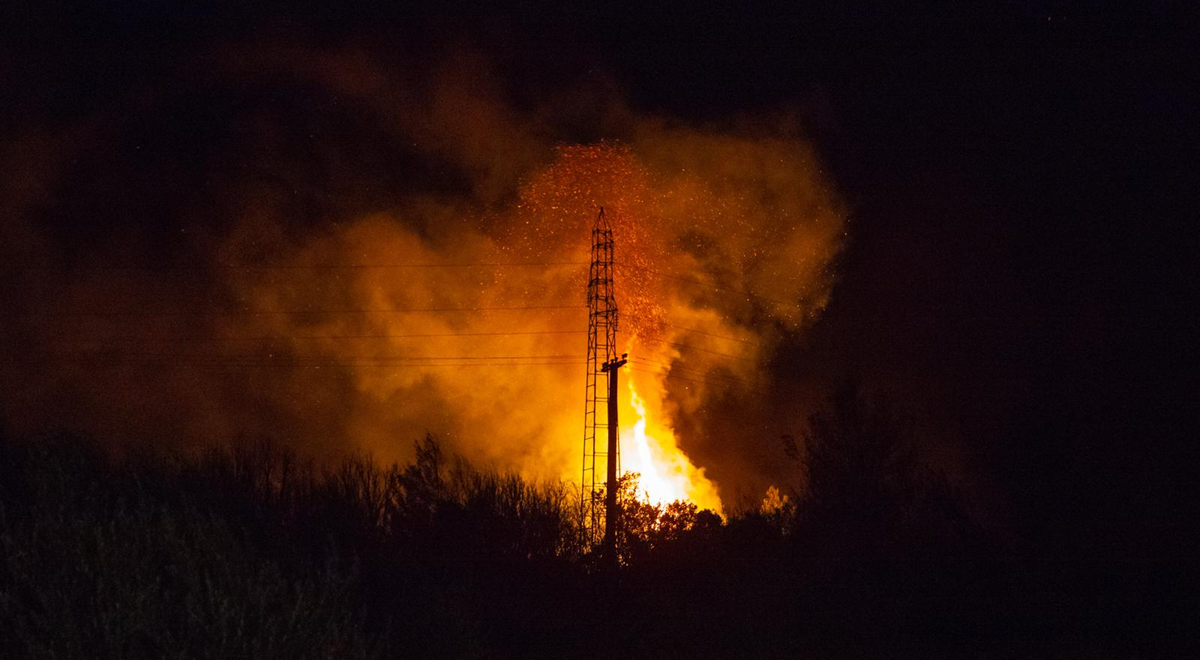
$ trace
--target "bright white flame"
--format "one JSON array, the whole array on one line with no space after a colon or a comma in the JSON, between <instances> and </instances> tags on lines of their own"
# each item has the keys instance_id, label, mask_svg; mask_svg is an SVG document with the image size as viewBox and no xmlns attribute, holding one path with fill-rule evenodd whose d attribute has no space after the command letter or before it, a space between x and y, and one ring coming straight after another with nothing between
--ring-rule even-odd
<instances>
[{"instance_id":1,"label":"bright white flame","mask_svg":"<svg viewBox=\"0 0 1200 660\"><path fill-rule=\"evenodd\" d=\"M696 468L678 448L672 431L664 426L656 426L653 432L648 430L650 417L647 413L647 401L637 392L632 377L628 381L630 411L634 414L635 422L630 426L623 426L621 436L624 444L626 438L631 438L634 452L623 452L623 471L640 473L638 487L640 492L651 504L664 504L679 500L691 501L699 507L720 511L720 502L714 486L703 473L702 469Z\"/></svg>"}]
</instances>

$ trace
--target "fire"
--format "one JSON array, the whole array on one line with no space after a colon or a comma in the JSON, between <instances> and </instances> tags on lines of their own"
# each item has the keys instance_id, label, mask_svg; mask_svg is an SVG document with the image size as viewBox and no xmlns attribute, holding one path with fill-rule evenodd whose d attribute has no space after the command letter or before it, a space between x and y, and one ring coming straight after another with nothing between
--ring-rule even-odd
<instances>
[{"instance_id":1,"label":"fire","mask_svg":"<svg viewBox=\"0 0 1200 660\"><path fill-rule=\"evenodd\" d=\"M653 504L665 504L678 500L689 501L698 506L720 512L721 504L715 486L706 476L703 469L695 467L678 446L673 429L659 421L662 417L661 410L652 415L648 410L647 400L638 391L634 377L626 378L629 396L628 403L621 412L624 420L632 420L632 424L623 423L621 427L622 455L622 471L639 473L638 488L641 496ZM654 382L646 385L656 385L661 393L661 384Z\"/></svg>"},{"instance_id":2,"label":"fire","mask_svg":"<svg viewBox=\"0 0 1200 660\"><path fill-rule=\"evenodd\" d=\"M640 474L639 490L652 503L682 500L720 511L716 487L705 472L735 453L714 451L699 419L744 394L781 330L795 333L820 314L833 283L831 266L844 234L843 214L803 141L788 134L727 134L638 119L623 143L528 147L545 158L513 165L505 149L495 170L521 174L503 194L461 200L418 194L385 213L370 214L294 237L271 203L248 204L246 218L213 245L211 291L176 291L177 279L125 275L66 282L49 309L136 309L142 299L154 317L108 313L62 329L39 317L31 334L63 335L121 361L101 379L72 358L9 379L35 379L18 405L48 412L38 423L50 428L62 423L50 414L81 393L67 423L110 438L138 434L155 443L162 429L177 429L180 443L203 443L236 435L284 438L323 460L337 461L345 451L369 453L384 461L410 461L411 440L435 433L453 454L533 479L581 480L581 400L587 321L584 302L591 224L603 205L616 238L615 293L620 311L620 335L632 362L621 374L622 469ZM748 464L721 471L731 476L755 469Z\"/></svg>"}]
</instances>

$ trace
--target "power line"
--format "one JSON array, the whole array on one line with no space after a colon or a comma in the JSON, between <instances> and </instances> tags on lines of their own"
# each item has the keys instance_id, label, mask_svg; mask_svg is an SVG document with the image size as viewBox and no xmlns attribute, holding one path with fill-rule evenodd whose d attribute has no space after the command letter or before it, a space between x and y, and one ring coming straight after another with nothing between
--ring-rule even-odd
<instances>
[{"instance_id":1,"label":"power line","mask_svg":"<svg viewBox=\"0 0 1200 660\"><path fill-rule=\"evenodd\" d=\"M115 361L127 364L165 364L220 366L224 365L239 366L277 365L282 366L385 366L436 367L472 364L486 364L490 366L517 366L559 364L563 365L584 364L575 354L458 356L450 355L246 355L218 353L152 352L71 351L45 354L51 358L91 364L109 364ZM711 373L692 368L639 357L634 357L633 362L664 367L669 371L643 371L711 384L737 384L756 389L756 383L738 377Z\"/></svg>"},{"instance_id":2,"label":"power line","mask_svg":"<svg viewBox=\"0 0 1200 660\"><path fill-rule=\"evenodd\" d=\"M715 374L708 370L683 366L676 364L669 364L664 362L642 358L634 358L632 359L641 364L652 364L666 369L673 373L680 373L710 380L717 381L726 381L744 385L748 387L759 387L759 382L746 379L731 375Z\"/></svg>"},{"instance_id":3,"label":"power line","mask_svg":"<svg viewBox=\"0 0 1200 660\"><path fill-rule=\"evenodd\" d=\"M95 272L140 271L159 273L178 271L200 272L196 268L247 270L348 270L371 269L410 269L521 267L585 266L589 262L567 261L549 261L543 262L409 263L363 264L219 264L162 268L142 265L122 265L79 267L20 265L4 266L1 270L34 271L65 271L72 272L91 271Z\"/></svg>"},{"instance_id":4,"label":"power line","mask_svg":"<svg viewBox=\"0 0 1200 660\"><path fill-rule=\"evenodd\" d=\"M161 361L144 360L102 364L87 363L90 368L107 368L160 367L166 364L180 368L194 368L217 369L227 368L244 369L298 369L307 368L314 369L341 367L385 369L406 369L459 368L490 367L530 367L567 366L576 368L585 364L583 361L515 362L438 363L434 364L334 362L321 363L228 361L218 362Z\"/></svg>"},{"instance_id":5,"label":"power line","mask_svg":"<svg viewBox=\"0 0 1200 660\"><path fill-rule=\"evenodd\" d=\"M756 382L733 376L721 375L698 369L671 364L639 357L634 357L630 360L642 364L651 364L666 368L672 373L679 372L712 381L727 381L726 385L734 383L745 385L752 388L756 388L760 385Z\"/></svg>"},{"instance_id":6,"label":"power line","mask_svg":"<svg viewBox=\"0 0 1200 660\"><path fill-rule=\"evenodd\" d=\"M709 371L701 369L680 366L650 359L634 357L632 360L641 364L652 364L666 369L673 373L681 373L685 375L691 375L712 380L722 380L740 383L751 386L757 385L752 381L732 376L728 376L717 374L713 374Z\"/></svg>"},{"instance_id":7,"label":"power line","mask_svg":"<svg viewBox=\"0 0 1200 660\"><path fill-rule=\"evenodd\" d=\"M720 385L730 385L734 383L715 381L704 378L695 378L686 376L682 376L666 371L639 368L630 366L635 371L657 375L669 379L678 380L711 386ZM759 394L767 394L766 390L749 387L746 390Z\"/></svg>"},{"instance_id":8,"label":"power line","mask_svg":"<svg viewBox=\"0 0 1200 660\"><path fill-rule=\"evenodd\" d=\"M488 356L296 356L269 356L202 354L120 354L73 353L54 356L57 361L65 361L97 367L112 366L252 366L277 367L323 366L406 367L411 368L469 366L536 366L581 365L585 362L576 355Z\"/></svg>"},{"instance_id":9,"label":"power line","mask_svg":"<svg viewBox=\"0 0 1200 660\"><path fill-rule=\"evenodd\" d=\"M727 387L733 384L726 382L716 382L704 379L653 370L642 369L638 368L633 370L641 373L645 373L657 375L669 380L676 380L705 385L711 387ZM763 396L768 394L766 390L747 387L743 389L747 392Z\"/></svg>"},{"instance_id":10,"label":"power line","mask_svg":"<svg viewBox=\"0 0 1200 660\"><path fill-rule=\"evenodd\" d=\"M390 264L310 264L288 265L235 265L230 268L253 270L331 270L354 269L394 269L417 268L480 268L503 267L537 267L560 266L586 266L589 262L558 261L556 262L499 262L457 263Z\"/></svg>"},{"instance_id":11,"label":"power line","mask_svg":"<svg viewBox=\"0 0 1200 660\"><path fill-rule=\"evenodd\" d=\"M152 317L230 316L301 315L320 314L324 315L345 314L396 314L419 313L461 313L493 311L584 309L584 305L545 305L543 306L512 306L458 307L393 309L340 309L268 310L206 310L163 312L135 312L131 311L113 312L90 311L86 312L48 312L23 314L19 316L52 317L92 317L105 318Z\"/></svg>"},{"instance_id":12,"label":"power line","mask_svg":"<svg viewBox=\"0 0 1200 660\"><path fill-rule=\"evenodd\" d=\"M100 338L75 338L62 342L68 344L108 344L117 342L143 344L212 343L235 342L282 342L302 340L350 340L373 339L423 338L531 336L586 334L581 330L553 330L549 331L505 332L431 333L344 335L278 335L207 337L167 337L145 338L134 337ZM752 363L756 360L711 350L684 343L650 339L642 339L643 342L662 345L668 345Z\"/></svg>"},{"instance_id":13,"label":"power line","mask_svg":"<svg viewBox=\"0 0 1200 660\"><path fill-rule=\"evenodd\" d=\"M330 355L326 356L316 355L245 355L209 353L114 352L98 351L74 351L48 354L69 357L115 358L136 357L167 358L171 359L182 358L240 359L263 360L275 359L301 361L354 360L436 361L441 360L507 360L538 359L578 359L575 354L529 355L486 355L482 356L414 355Z\"/></svg>"},{"instance_id":14,"label":"power line","mask_svg":"<svg viewBox=\"0 0 1200 660\"><path fill-rule=\"evenodd\" d=\"M395 334L333 335L280 335L201 337L154 337L144 338L128 336L118 338L133 342L156 343L180 343L195 342L199 343L237 341L265 341L320 340L365 339L472 337L547 335L586 334L586 330L553 330L551 331L433 333ZM110 338L83 338L74 340L69 343L99 343L110 341Z\"/></svg>"},{"instance_id":15,"label":"power line","mask_svg":"<svg viewBox=\"0 0 1200 660\"><path fill-rule=\"evenodd\" d=\"M538 267L561 266L584 266L589 262L563 261L554 262L504 262L450 263L398 264L318 264L296 265L238 265L231 268L254 270L303 270L307 269L322 270L363 269L393 269L416 268L481 268L504 267Z\"/></svg>"},{"instance_id":16,"label":"power line","mask_svg":"<svg viewBox=\"0 0 1200 660\"><path fill-rule=\"evenodd\" d=\"M673 324L665 321L657 320L653 318L639 315L630 315L631 318L639 319L656 323L660 323L665 326L678 330L724 340L733 341L761 348L764 344L750 340L716 334L701 330Z\"/></svg>"},{"instance_id":17,"label":"power line","mask_svg":"<svg viewBox=\"0 0 1200 660\"><path fill-rule=\"evenodd\" d=\"M643 342L664 345L668 345L706 353L752 363L757 362L752 359L711 350L684 343L663 340L643 339Z\"/></svg>"},{"instance_id":18,"label":"power line","mask_svg":"<svg viewBox=\"0 0 1200 660\"><path fill-rule=\"evenodd\" d=\"M738 342L758 347L762 347L762 344L754 341L719 335L696 329L676 325L668 323L663 323L668 327L687 332L698 334L715 338Z\"/></svg>"}]
</instances>

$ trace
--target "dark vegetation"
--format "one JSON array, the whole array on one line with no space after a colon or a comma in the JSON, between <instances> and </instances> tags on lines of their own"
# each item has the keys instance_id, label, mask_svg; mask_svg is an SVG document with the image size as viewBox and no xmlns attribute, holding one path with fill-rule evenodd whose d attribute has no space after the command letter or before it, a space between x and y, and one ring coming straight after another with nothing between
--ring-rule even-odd
<instances>
[{"instance_id":1,"label":"dark vegetation","mask_svg":"<svg viewBox=\"0 0 1200 660\"><path fill-rule=\"evenodd\" d=\"M419 442L413 465L384 467L362 457L325 471L268 442L183 457L141 453L115 458L86 441L64 436L0 444L0 643L7 658L245 658L766 657L958 656L989 657L1145 655L1149 649L1186 641L1184 586L1169 578L1171 567L1033 559L974 522L953 490L920 467L912 432L888 406L854 388L843 388L812 418L806 442L788 444L798 469L807 469L806 492L722 518L683 502L658 508L626 499L621 569L606 570L577 548L576 494L563 483L533 483L445 456L433 436Z\"/></svg>"}]
</instances>

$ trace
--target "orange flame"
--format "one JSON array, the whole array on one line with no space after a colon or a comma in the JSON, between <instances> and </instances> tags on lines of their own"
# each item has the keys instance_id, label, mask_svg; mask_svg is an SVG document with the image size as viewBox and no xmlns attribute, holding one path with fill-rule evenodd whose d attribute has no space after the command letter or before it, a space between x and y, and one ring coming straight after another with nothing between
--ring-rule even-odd
<instances>
[{"instance_id":1,"label":"orange flame","mask_svg":"<svg viewBox=\"0 0 1200 660\"><path fill-rule=\"evenodd\" d=\"M621 425L622 459L622 471L639 473L638 487L641 497L653 504L665 504L678 500L690 501L699 507L721 512L721 503L714 485L707 477L703 469L695 467L678 446L674 432L669 426L659 420L663 419L661 408L663 389L657 379L643 383L643 387L657 394L656 411L650 412L647 399L640 393L633 377L626 378L630 398L622 407L622 419L633 421Z\"/></svg>"}]
</instances>

